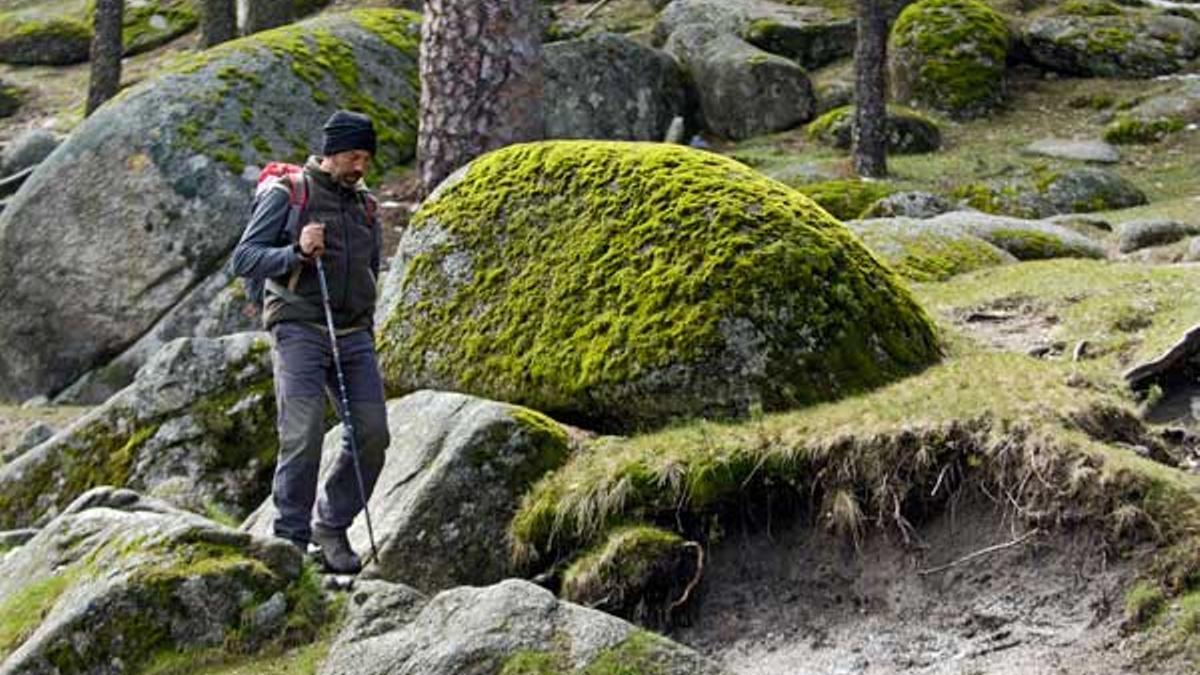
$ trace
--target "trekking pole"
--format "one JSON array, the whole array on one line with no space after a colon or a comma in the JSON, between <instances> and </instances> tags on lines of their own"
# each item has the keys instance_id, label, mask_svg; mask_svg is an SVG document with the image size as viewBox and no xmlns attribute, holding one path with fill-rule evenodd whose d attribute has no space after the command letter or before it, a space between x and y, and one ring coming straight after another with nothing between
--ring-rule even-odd
<instances>
[{"instance_id":1,"label":"trekking pole","mask_svg":"<svg viewBox=\"0 0 1200 675\"><path fill-rule=\"evenodd\" d=\"M321 257L315 258L316 264L333 358L340 391L343 427L343 448L348 448L352 459L366 522L373 560L378 561L379 557L373 532L372 522L367 502L365 486L362 475L347 391L336 338L330 297Z\"/></svg>"}]
</instances>

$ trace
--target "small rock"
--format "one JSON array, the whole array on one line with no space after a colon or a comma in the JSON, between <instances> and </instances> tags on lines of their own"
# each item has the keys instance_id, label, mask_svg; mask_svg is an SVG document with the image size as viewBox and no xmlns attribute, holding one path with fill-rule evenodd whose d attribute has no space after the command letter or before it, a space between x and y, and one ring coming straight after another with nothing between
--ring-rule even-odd
<instances>
[{"instance_id":1,"label":"small rock","mask_svg":"<svg viewBox=\"0 0 1200 675\"><path fill-rule=\"evenodd\" d=\"M1034 142L1024 149L1027 154L1031 154L1063 159L1099 163L1117 163L1120 159L1120 154L1116 147L1103 141L1048 138Z\"/></svg>"},{"instance_id":2,"label":"small rock","mask_svg":"<svg viewBox=\"0 0 1200 675\"><path fill-rule=\"evenodd\" d=\"M27 168L37 165L53 152L61 142L59 138L47 129L34 128L22 132L6 145L4 150L0 157L0 172L5 176L13 175Z\"/></svg>"},{"instance_id":3,"label":"small rock","mask_svg":"<svg viewBox=\"0 0 1200 675\"><path fill-rule=\"evenodd\" d=\"M279 631L282 627L287 614L287 603L283 592L277 592L264 603L251 610L248 619L249 628L255 635L266 636L271 635Z\"/></svg>"},{"instance_id":4,"label":"small rock","mask_svg":"<svg viewBox=\"0 0 1200 675\"><path fill-rule=\"evenodd\" d=\"M22 403L22 409L29 409L45 407L50 406L50 401L48 397L44 395L39 395L29 399Z\"/></svg>"},{"instance_id":5,"label":"small rock","mask_svg":"<svg viewBox=\"0 0 1200 675\"><path fill-rule=\"evenodd\" d=\"M23 545L29 541L38 533L37 529L27 528L0 532L0 551L6 550L18 547Z\"/></svg>"},{"instance_id":6,"label":"small rock","mask_svg":"<svg viewBox=\"0 0 1200 675\"><path fill-rule=\"evenodd\" d=\"M1200 235L1200 226L1180 222L1172 220L1144 220L1125 223L1120 226L1118 248L1121 253L1127 253L1153 246L1159 246L1176 242L1194 235Z\"/></svg>"},{"instance_id":7,"label":"small rock","mask_svg":"<svg viewBox=\"0 0 1200 675\"><path fill-rule=\"evenodd\" d=\"M14 447L0 452L0 460L7 462L12 461L29 450L52 437L57 430L44 422L38 421L26 429L21 438Z\"/></svg>"}]
</instances>

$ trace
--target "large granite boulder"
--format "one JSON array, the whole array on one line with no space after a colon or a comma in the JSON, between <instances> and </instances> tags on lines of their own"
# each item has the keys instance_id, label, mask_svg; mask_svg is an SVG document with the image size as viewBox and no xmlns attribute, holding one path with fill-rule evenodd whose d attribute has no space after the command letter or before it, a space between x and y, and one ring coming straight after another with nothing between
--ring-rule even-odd
<instances>
[{"instance_id":1,"label":"large granite boulder","mask_svg":"<svg viewBox=\"0 0 1200 675\"><path fill-rule=\"evenodd\" d=\"M318 143L321 125L334 108L348 105L373 116L380 138L377 168L393 167L413 157L416 104L417 15L399 10L358 10L330 15L228 43L184 58L172 71L123 92L88 118L35 172L0 217L0 282L5 301L0 309L0 398L21 398L54 392L136 342L169 310L222 264L244 228L256 173L255 165L271 159L300 159Z\"/></svg>"},{"instance_id":2,"label":"large granite boulder","mask_svg":"<svg viewBox=\"0 0 1200 675\"><path fill-rule=\"evenodd\" d=\"M318 672L324 675L383 675L395 672L410 675L458 675L466 673L549 674L653 673L657 675L718 675L726 671L692 650L602 612L557 600L549 591L524 581L512 580L484 588L461 587L444 592L427 601L409 588L372 582L352 595L347 623Z\"/></svg>"},{"instance_id":3,"label":"large granite boulder","mask_svg":"<svg viewBox=\"0 0 1200 675\"><path fill-rule=\"evenodd\" d=\"M768 0L674 0L664 6L654 30L654 37L661 45L679 28L695 24L708 26L720 33L738 36L763 51L790 59L807 69L815 69L854 54L855 23L851 15L827 7L775 2Z\"/></svg>"},{"instance_id":4,"label":"large granite boulder","mask_svg":"<svg viewBox=\"0 0 1200 675\"><path fill-rule=\"evenodd\" d=\"M477 159L441 186L413 217L392 267L389 302L381 308L379 346L387 387L394 394L425 388L452 390L527 405L562 419L612 430L657 426L679 417L744 415L755 409L775 410L804 405L871 388L929 364L939 356L933 327L922 310L845 228L804 196L725 157L672 145L565 141L516 145Z\"/></svg>"},{"instance_id":5,"label":"large granite boulder","mask_svg":"<svg viewBox=\"0 0 1200 675\"><path fill-rule=\"evenodd\" d=\"M139 671L156 655L167 651L219 647L244 651L280 636L284 629L311 639L325 609L318 587L302 569L300 553L285 543L256 538L125 490L102 488L83 495L28 543L0 558L0 672L9 675L64 673L104 674Z\"/></svg>"},{"instance_id":6,"label":"large granite boulder","mask_svg":"<svg viewBox=\"0 0 1200 675\"><path fill-rule=\"evenodd\" d=\"M990 213L1035 219L1047 218L1058 214L1085 213L1126 208L1143 205L1148 201L1144 192L1129 180L1111 170L1094 167L1082 167L1062 171L1046 170L1009 178L992 180L984 183L970 183L955 188L954 193L962 205Z\"/></svg>"},{"instance_id":7,"label":"large granite boulder","mask_svg":"<svg viewBox=\"0 0 1200 675\"><path fill-rule=\"evenodd\" d=\"M1067 2L1060 11L1038 17L1031 22L1022 37L1024 52L1035 65L1057 72L1076 76L1145 78L1177 71L1200 53L1200 23L1191 18L1161 14L1154 10L1122 7L1106 0L1092 0L1088 2Z\"/></svg>"},{"instance_id":8,"label":"large granite boulder","mask_svg":"<svg viewBox=\"0 0 1200 675\"><path fill-rule=\"evenodd\" d=\"M603 33L578 39L548 44L544 49L546 138L581 138L662 141L674 118L688 115L683 75L674 59L661 51L640 44L622 35Z\"/></svg>"},{"instance_id":9,"label":"large granite boulder","mask_svg":"<svg viewBox=\"0 0 1200 675\"><path fill-rule=\"evenodd\" d=\"M508 525L524 492L545 473L564 463L568 454L567 434L556 423L535 411L458 394L423 391L388 404L388 422L392 440L381 476L369 504L380 558L369 562L363 576L401 582L431 592L459 585L486 585L515 575L507 541ZM255 535L272 536L276 510L269 500L242 525ZM327 434L322 455L322 477L330 470L341 445L342 426ZM370 550L365 518L360 517L348 532L352 545L365 556Z\"/></svg>"},{"instance_id":10,"label":"large granite boulder","mask_svg":"<svg viewBox=\"0 0 1200 675\"><path fill-rule=\"evenodd\" d=\"M977 0L921 0L903 10L894 24L888 45L890 78L895 101L932 108L956 117L965 118L986 115L1003 103L1005 95L1005 70L1010 40L1009 30L1003 18L986 4Z\"/></svg>"},{"instance_id":11,"label":"large granite boulder","mask_svg":"<svg viewBox=\"0 0 1200 675\"><path fill-rule=\"evenodd\" d=\"M994 266L1016 262L1015 256L962 228L948 223L938 223L903 217L893 217L850 221L846 223L863 241L868 248L887 262L896 272L909 279L920 282L944 281L956 275Z\"/></svg>"},{"instance_id":12,"label":"large granite boulder","mask_svg":"<svg viewBox=\"0 0 1200 675\"><path fill-rule=\"evenodd\" d=\"M1155 142L1170 134L1184 130L1188 125L1200 122L1200 79L1188 78L1171 84L1162 90L1153 92L1133 107L1117 114L1116 118L1105 128L1104 139L1114 143L1150 143Z\"/></svg>"},{"instance_id":13,"label":"large granite boulder","mask_svg":"<svg viewBox=\"0 0 1200 675\"><path fill-rule=\"evenodd\" d=\"M942 137L940 128L936 121L916 111L899 106L888 106L886 117L887 150L896 154L917 154L937 151L941 147ZM830 111L810 123L806 129L809 137L840 149L851 149L855 124L855 107L845 106Z\"/></svg>"},{"instance_id":14,"label":"large granite boulder","mask_svg":"<svg viewBox=\"0 0 1200 675\"><path fill-rule=\"evenodd\" d=\"M707 128L720 135L737 140L789 129L813 118L816 108L816 100L810 79L804 69L789 59L764 52L732 34L722 33L702 24L687 24L673 32L664 49L676 58L685 69L697 94L701 115Z\"/></svg>"},{"instance_id":15,"label":"large granite boulder","mask_svg":"<svg viewBox=\"0 0 1200 675\"><path fill-rule=\"evenodd\" d=\"M134 384L0 469L0 530L44 523L84 491L100 485L125 486L148 492L194 511L240 517L258 505L268 492L277 447L269 345L265 334L240 334L218 339L179 339L169 344L138 372Z\"/></svg>"}]
</instances>

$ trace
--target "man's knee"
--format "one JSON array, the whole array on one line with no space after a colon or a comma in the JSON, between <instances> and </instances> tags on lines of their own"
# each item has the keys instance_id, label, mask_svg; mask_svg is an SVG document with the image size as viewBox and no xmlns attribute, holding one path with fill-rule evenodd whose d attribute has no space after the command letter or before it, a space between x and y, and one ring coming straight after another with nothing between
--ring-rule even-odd
<instances>
[{"instance_id":1,"label":"man's knee","mask_svg":"<svg viewBox=\"0 0 1200 675\"><path fill-rule=\"evenodd\" d=\"M364 460L376 467L382 467L387 448L390 444L390 433L388 428L386 404L380 403L351 402L351 409L354 419L360 449Z\"/></svg>"},{"instance_id":2,"label":"man's knee","mask_svg":"<svg viewBox=\"0 0 1200 675\"><path fill-rule=\"evenodd\" d=\"M281 460L297 459L301 458L319 462L323 438L324 402L323 398L299 397L284 397L277 401L279 408L279 432Z\"/></svg>"}]
</instances>

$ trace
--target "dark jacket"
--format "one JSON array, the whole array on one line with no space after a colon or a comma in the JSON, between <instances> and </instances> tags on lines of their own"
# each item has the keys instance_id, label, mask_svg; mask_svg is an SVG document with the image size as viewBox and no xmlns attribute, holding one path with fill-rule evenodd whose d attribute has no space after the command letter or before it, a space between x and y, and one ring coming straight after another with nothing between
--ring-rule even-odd
<instances>
[{"instance_id":1,"label":"dark jacket","mask_svg":"<svg viewBox=\"0 0 1200 675\"><path fill-rule=\"evenodd\" d=\"M312 221L325 224L325 252L322 258L330 294L335 326L340 329L371 328L376 298L376 283L380 266L381 232L368 216L365 201L370 198L365 188L355 189L342 186L320 168L317 158L310 158L305 167L309 192L307 204L297 223L299 228ZM323 325L325 321L320 288L315 265L304 262L294 247L299 233L287 232L288 191L272 188L259 202L231 260L232 271L238 276L273 280L265 288L263 315L264 324L267 329L282 321L299 321Z\"/></svg>"}]
</instances>

